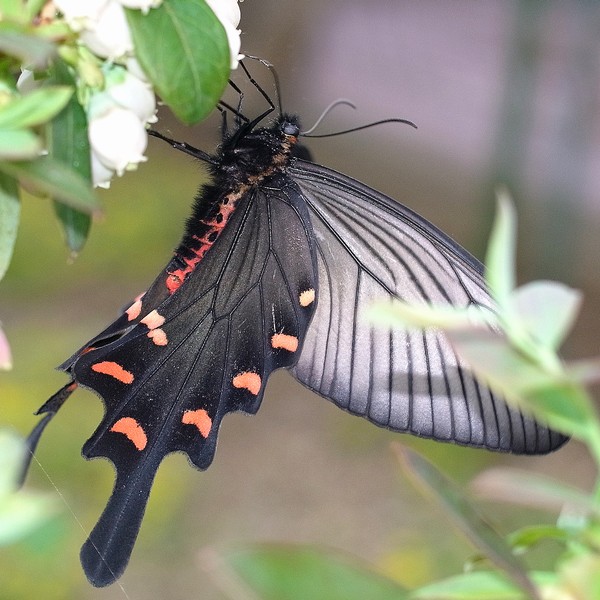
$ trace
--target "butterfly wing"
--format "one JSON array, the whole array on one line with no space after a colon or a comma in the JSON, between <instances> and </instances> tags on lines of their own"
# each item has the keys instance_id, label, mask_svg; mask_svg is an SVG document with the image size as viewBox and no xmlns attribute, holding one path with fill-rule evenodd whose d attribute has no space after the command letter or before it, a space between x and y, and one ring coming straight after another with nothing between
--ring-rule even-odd
<instances>
[{"instance_id":1,"label":"butterfly wing","mask_svg":"<svg viewBox=\"0 0 600 600\"><path fill-rule=\"evenodd\" d=\"M300 382L352 413L362 416L381 426L439 440L518 453L545 453L561 445L566 438L525 417L479 382L461 362L442 333L435 331L406 331L396 327L374 327L362 316L362 311L375 301L396 298L412 303L442 304L463 307L479 305L493 311L493 304L485 287L480 263L438 229L409 209L348 177L321 166L298 160L288 171L301 190L308 205L317 247L319 286L318 305L299 360L291 372Z\"/></svg>"},{"instance_id":2,"label":"butterfly wing","mask_svg":"<svg viewBox=\"0 0 600 600\"><path fill-rule=\"evenodd\" d=\"M81 551L82 563L90 581L96 585L108 585L124 571L136 538L156 471L166 453L184 451L198 468L206 469L213 459L219 425L225 413L232 411L257 412L270 371L294 363L315 307L301 300L303 293L316 287L316 263L306 206L294 202L298 194L288 197L277 185L268 190L248 192L239 202L224 231L197 267L174 294L164 296L165 280L172 268L167 267L137 304L105 331L117 332L114 338L101 333L99 347L89 343L82 353L64 364L76 382L97 392L104 400L106 411L103 420L83 448L84 457L108 457L116 466L117 478L108 505Z\"/></svg>"}]
</instances>

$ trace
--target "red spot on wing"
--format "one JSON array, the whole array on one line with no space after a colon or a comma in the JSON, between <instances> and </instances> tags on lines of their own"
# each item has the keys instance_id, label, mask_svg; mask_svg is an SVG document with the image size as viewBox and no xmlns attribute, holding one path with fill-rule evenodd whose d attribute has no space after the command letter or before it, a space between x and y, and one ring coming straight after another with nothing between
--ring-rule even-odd
<instances>
[{"instance_id":1,"label":"red spot on wing","mask_svg":"<svg viewBox=\"0 0 600 600\"><path fill-rule=\"evenodd\" d=\"M157 310L153 310L140 321L141 323L145 325L151 330L161 327L165 321L165 317L159 314Z\"/></svg>"},{"instance_id":2,"label":"red spot on wing","mask_svg":"<svg viewBox=\"0 0 600 600\"><path fill-rule=\"evenodd\" d=\"M212 421L206 410L202 409L190 410L185 411L182 417L182 423L196 426L200 433L205 438L207 438L210 432L212 425Z\"/></svg>"},{"instance_id":3,"label":"red spot on wing","mask_svg":"<svg viewBox=\"0 0 600 600\"><path fill-rule=\"evenodd\" d=\"M297 337L285 334L278 333L280 334L274 334L271 339L271 344L273 348L279 348L287 350L291 352L295 352L297 350L299 342Z\"/></svg>"},{"instance_id":4,"label":"red spot on wing","mask_svg":"<svg viewBox=\"0 0 600 600\"><path fill-rule=\"evenodd\" d=\"M299 298L299 302L302 307L306 307L313 303L315 299L315 291L312 287L300 293Z\"/></svg>"},{"instance_id":5,"label":"red spot on wing","mask_svg":"<svg viewBox=\"0 0 600 600\"><path fill-rule=\"evenodd\" d=\"M124 434L134 445L138 451L143 451L147 444L147 437L141 425L132 417L123 417L113 424L110 431Z\"/></svg>"},{"instance_id":6,"label":"red spot on wing","mask_svg":"<svg viewBox=\"0 0 600 600\"><path fill-rule=\"evenodd\" d=\"M127 384L131 384L134 380L134 375L130 372L124 369L122 366L115 362L107 361L92 364L91 368L95 372L111 376L121 382Z\"/></svg>"},{"instance_id":7,"label":"red spot on wing","mask_svg":"<svg viewBox=\"0 0 600 600\"><path fill-rule=\"evenodd\" d=\"M241 388L246 389L254 395L258 395L261 387L261 377L257 373L251 372L243 372L238 374L233 378L232 383L235 388Z\"/></svg>"},{"instance_id":8,"label":"red spot on wing","mask_svg":"<svg viewBox=\"0 0 600 600\"><path fill-rule=\"evenodd\" d=\"M152 330L148 332L147 336L151 339L155 345L162 346L166 346L168 343L168 339L166 334L164 330L158 328Z\"/></svg>"}]
</instances>

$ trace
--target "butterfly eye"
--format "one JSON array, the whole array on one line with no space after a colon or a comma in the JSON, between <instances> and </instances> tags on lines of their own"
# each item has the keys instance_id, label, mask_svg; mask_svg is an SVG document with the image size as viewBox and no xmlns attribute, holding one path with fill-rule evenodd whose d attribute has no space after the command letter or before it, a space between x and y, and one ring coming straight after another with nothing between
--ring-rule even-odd
<instances>
[{"instance_id":1,"label":"butterfly eye","mask_svg":"<svg viewBox=\"0 0 600 600\"><path fill-rule=\"evenodd\" d=\"M282 128L282 132L287 136L297 137L300 131L298 126L294 123L284 122Z\"/></svg>"}]
</instances>

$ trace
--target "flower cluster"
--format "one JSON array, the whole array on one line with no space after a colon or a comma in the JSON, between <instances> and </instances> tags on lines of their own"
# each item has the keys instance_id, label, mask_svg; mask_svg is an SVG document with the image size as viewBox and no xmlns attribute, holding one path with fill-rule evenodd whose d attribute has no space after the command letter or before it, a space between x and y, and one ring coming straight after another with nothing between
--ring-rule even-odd
<instances>
[{"instance_id":1,"label":"flower cluster","mask_svg":"<svg viewBox=\"0 0 600 600\"><path fill-rule=\"evenodd\" d=\"M92 177L95 186L108 187L114 174L121 175L124 171L133 169L145 159L144 154L147 144L146 125L156 121L156 107L154 93L150 84L135 58L133 43L124 8L138 9L145 13L161 4L162 0L57 0L53 2L71 29L78 33L81 43L95 55L104 61L101 67L103 82L101 86L91 87L83 96L88 118L88 132L91 149ZM206 0L210 7L222 23L228 37L231 56L231 67L236 69L240 55L240 32L237 28L240 18L240 12L237 0Z\"/></svg>"}]
</instances>

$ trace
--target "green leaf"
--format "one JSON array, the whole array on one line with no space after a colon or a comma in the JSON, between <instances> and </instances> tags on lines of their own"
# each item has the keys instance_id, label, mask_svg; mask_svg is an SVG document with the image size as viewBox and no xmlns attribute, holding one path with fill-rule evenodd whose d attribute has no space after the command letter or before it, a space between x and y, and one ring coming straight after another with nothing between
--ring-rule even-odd
<instances>
[{"instance_id":1,"label":"green leaf","mask_svg":"<svg viewBox=\"0 0 600 600\"><path fill-rule=\"evenodd\" d=\"M465 309L446 306L434 306L427 304L410 304L400 301L376 302L366 312L366 317L374 324L422 329L432 327L443 329L463 328L478 324L485 324L495 317L483 307L475 306Z\"/></svg>"},{"instance_id":2,"label":"green leaf","mask_svg":"<svg viewBox=\"0 0 600 600\"><path fill-rule=\"evenodd\" d=\"M88 184L81 176L65 165L49 157L42 157L32 162L18 161L10 162L0 161L0 171L19 180L22 184L26 184L31 186L41 193L61 200L67 205L90 214L99 210L99 204L95 195Z\"/></svg>"},{"instance_id":3,"label":"green leaf","mask_svg":"<svg viewBox=\"0 0 600 600\"><path fill-rule=\"evenodd\" d=\"M490 238L485 262L486 268L485 274L492 296L499 306L501 314L508 309L510 296L515 286L515 279L514 275L515 267L516 237L516 217L512 202L506 190L500 190L497 194L497 211Z\"/></svg>"},{"instance_id":4,"label":"green leaf","mask_svg":"<svg viewBox=\"0 0 600 600\"><path fill-rule=\"evenodd\" d=\"M512 547L517 551L521 551L529 549L538 544L550 540L557 541L566 544L570 539L569 534L563 529L557 526L551 525L535 525L522 528L512 533L508 536L508 540Z\"/></svg>"},{"instance_id":5,"label":"green leaf","mask_svg":"<svg viewBox=\"0 0 600 600\"><path fill-rule=\"evenodd\" d=\"M42 148L41 139L28 129L0 129L0 160L21 160L32 159L40 155Z\"/></svg>"},{"instance_id":6,"label":"green leaf","mask_svg":"<svg viewBox=\"0 0 600 600\"><path fill-rule=\"evenodd\" d=\"M74 88L66 86L49 86L32 91L25 95L16 95L0 109L0 128L9 129L16 129L27 128L47 122L64 108L74 92Z\"/></svg>"},{"instance_id":7,"label":"green leaf","mask_svg":"<svg viewBox=\"0 0 600 600\"><path fill-rule=\"evenodd\" d=\"M446 333L456 351L482 381L486 381L494 390L504 395L507 399L556 429L570 435L574 435L582 439L588 439L597 424L594 411L590 400L586 393L573 382L569 381L564 373L549 373L516 350L506 339L491 331L481 330L453 330Z\"/></svg>"},{"instance_id":8,"label":"green leaf","mask_svg":"<svg viewBox=\"0 0 600 600\"><path fill-rule=\"evenodd\" d=\"M477 497L500 502L504 502L559 512L567 505L582 515L594 515L600 518L600 509L586 493L570 485L543 475L512 468L491 468L478 475L472 482L470 488Z\"/></svg>"},{"instance_id":9,"label":"green leaf","mask_svg":"<svg viewBox=\"0 0 600 600\"><path fill-rule=\"evenodd\" d=\"M557 350L573 326L581 305L582 295L580 291L571 288L561 283L548 281L535 281L524 285L515 290L512 296L512 302L516 318L518 318L522 325L535 341L548 349Z\"/></svg>"},{"instance_id":10,"label":"green leaf","mask_svg":"<svg viewBox=\"0 0 600 600\"><path fill-rule=\"evenodd\" d=\"M144 15L138 10L127 10L127 16L139 61L161 98L172 110L179 119L188 124L196 123L207 116L215 107L225 88L230 70L230 52L224 28L212 11L203 0L165 0L159 7Z\"/></svg>"},{"instance_id":11,"label":"green leaf","mask_svg":"<svg viewBox=\"0 0 600 600\"><path fill-rule=\"evenodd\" d=\"M87 181L91 182L91 172L90 149L87 128L87 117L85 111L73 95L66 106L47 126L46 133L49 154L57 160L69 166ZM74 252L79 252L83 247L88 236L91 225L91 218L88 214L59 201L55 201L55 211L62 225L67 245ZM71 74L65 64L58 61L49 80L53 84L74 84Z\"/></svg>"},{"instance_id":12,"label":"green leaf","mask_svg":"<svg viewBox=\"0 0 600 600\"><path fill-rule=\"evenodd\" d=\"M530 600L526 594L500 573L488 571L477 571L458 575L430 584L412 592L410 600ZM538 585L542 586L554 583L556 579L555 573L538 572L531 575Z\"/></svg>"},{"instance_id":13,"label":"green leaf","mask_svg":"<svg viewBox=\"0 0 600 600\"><path fill-rule=\"evenodd\" d=\"M41 38L34 34L29 32L26 26L18 24L14 22L0 21L0 51L17 59L23 65L33 70L46 68L48 62L55 52L56 48L55 44L50 41Z\"/></svg>"},{"instance_id":14,"label":"green leaf","mask_svg":"<svg viewBox=\"0 0 600 600\"><path fill-rule=\"evenodd\" d=\"M430 463L415 452L403 447L398 444L394 444L394 449L405 472L412 480L414 484L427 494L435 499L445 510L455 525L462 531L464 535L514 582L522 590L526 592L534 599L539 598L521 562L513 553L502 537L497 534L468 501L460 489L444 476Z\"/></svg>"},{"instance_id":15,"label":"green leaf","mask_svg":"<svg viewBox=\"0 0 600 600\"><path fill-rule=\"evenodd\" d=\"M219 579L221 584L241 579L263 600L402 600L407 598L406 591L398 584L386 578L359 561L340 554L312 547L274 544L256 547L228 554L225 558L225 564L220 565Z\"/></svg>"},{"instance_id":16,"label":"green leaf","mask_svg":"<svg viewBox=\"0 0 600 600\"><path fill-rule=\"evenodd\" d=\"M56 512L57 508L57 502L55 496L37 494L23 491L16 491L18 478L22 467L25 450L25 443L21 438L4 430L0 432L0 547L13 543L31 533Z\"/></svg>"},{"instance_id":17,"label":"green leaf","mask_svg":"<svg viewBox=\"0 0 600 600\"><path fill-rule=\"evenodd\" d=\"M19 22L25 24L27 21L28 14L23 10L23 2L20 0L0 0L0 15L2 20Z\"/></svg>"},{"instance_id":18,"label":"green leaf","mask_svg":"<svg viewBox=\"0 0 600 600\"><path fill-rule=\"evenodd\" d=\"M54 206L56 214L62 225L67 245L72 252L77 253L81 251L88 237L91 226L91 215L75 209L61 202L55 201Z\"/></svg>"},{"instance_id":19,"label":"green leaf","mask_svg":"<svg viewBox=\"0 0 600 600\"><path fill-rule=\"evenodd\" d=\"M20 216L20 205L17 182L12 178L0 173L0 281L4 276L11 260L17 236Z\"/></svg>"}]
</instances>

